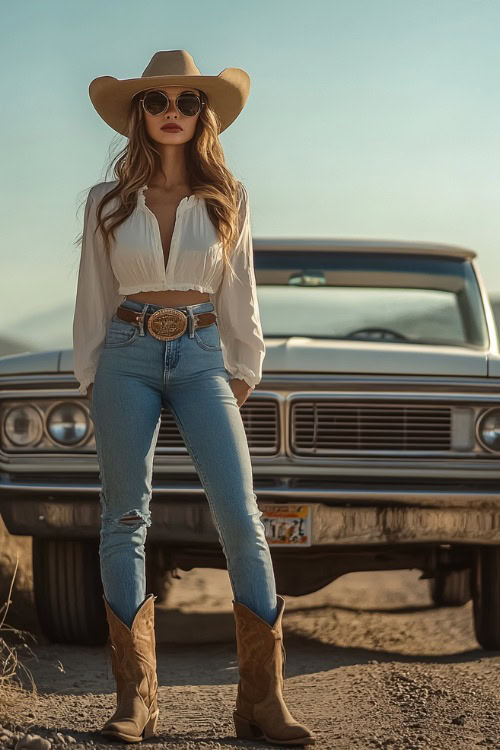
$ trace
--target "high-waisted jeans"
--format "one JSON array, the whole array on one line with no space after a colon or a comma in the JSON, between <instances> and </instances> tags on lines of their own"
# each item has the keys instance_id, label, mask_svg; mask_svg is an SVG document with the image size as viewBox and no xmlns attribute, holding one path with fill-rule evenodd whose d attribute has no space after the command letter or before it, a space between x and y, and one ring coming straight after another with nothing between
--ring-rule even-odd
<instances>
[{"instance_id":1,"label":"high-waisted jeans","mask_svg":"<svg viewBox=\"0 0 500 750\"><path fill-rule=\"evenodd\" d=\"M91 415L94 426L101 484L100 501L102 510L99 553L104 595L116 613L130 628L137 610L146 597L145 548L147 529L151 524L152 468L159 428L161 408L170 409L203 487L224 554L235 601L245 604L271 625L275 622L277 611L275 580L271 555L253 486L252 466L246 434L237 401L230 386L231 375L224 365L217 323L191 331L190 323L181 337L167 341L157 339L147 332L147 322L142 329L120 319L114 314L108 329L96 372L91 401ZM153 312L163 306L124 299L122 306L138 311ZM186 312L198 313L214 310L211 302L176 307Z\"/></svg>"}]
</instances>

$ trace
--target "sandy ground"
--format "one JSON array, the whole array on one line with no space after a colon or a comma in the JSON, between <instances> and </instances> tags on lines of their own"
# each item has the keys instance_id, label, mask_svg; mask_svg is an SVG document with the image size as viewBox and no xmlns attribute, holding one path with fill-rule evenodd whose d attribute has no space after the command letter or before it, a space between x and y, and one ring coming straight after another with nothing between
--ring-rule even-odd
<instances>
[{"instance_id":1,"label":"sandy ground","mask_svg":"<svg viewBox=\"0 0 500 750\"><path fill-rule=\"evenodd\" d=\"M287 653L285 698L292 715L312 728L317 736L316 747L342 750L384 748L395 750L473 750L477 748L500 748L500 652L482 651L474 637L471 602L463 607L435 609L429 597L427 580L419 580L419 570L384 573L355 573L344 576L317 593L301 598L287 597L283 625ZM145 748L254 748L267 744L236 740L232 718L238 676L231 591L227 571L213 570L181 571L167 609L156 608L160 717L158 736L139 745ZM123 745L99 736L98 731L115 706L114 681L103 648L51 646L40 635L33 649L36 657L23 657L23 662L32 672L39 696L28 696L20 704L16 737L10 740L0 732L0 747L15 747L19 737L28 731L49 739L53 748L70 743L75 750Z\"/></svg>"}]
</instances>

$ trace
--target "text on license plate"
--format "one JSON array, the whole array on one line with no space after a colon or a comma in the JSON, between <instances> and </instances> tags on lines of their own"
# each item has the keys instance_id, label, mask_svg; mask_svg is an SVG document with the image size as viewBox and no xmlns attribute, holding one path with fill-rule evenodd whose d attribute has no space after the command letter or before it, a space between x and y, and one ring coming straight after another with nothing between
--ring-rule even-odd
<instances>
[{"instance_id":1,"label":"text on license plate","mask_svg":"<svg viewBox=\"0 0 500 750\"><path fill-rule=\"evenodd\" d=\"M312 506L303 504L261 504L260 506L263 513L261 519L264 524L266 537L269 545L311 546Z\"/></svg>"}]
</instances>

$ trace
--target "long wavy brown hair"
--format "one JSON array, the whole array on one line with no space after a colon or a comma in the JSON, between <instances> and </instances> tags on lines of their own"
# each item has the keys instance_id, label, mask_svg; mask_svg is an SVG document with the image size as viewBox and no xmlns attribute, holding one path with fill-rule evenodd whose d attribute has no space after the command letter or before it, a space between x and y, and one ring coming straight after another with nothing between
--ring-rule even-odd
<instances>
[{"instance_id":1,"label":"long wavy brown hair","mask_svg":"<svg viewBox=\"0 0 500 750\"><path fill-rule=\"evenodd\" d=\"M199 89L199 94L204 105L201 109L193 137L185 146L186 163L190 187L194 194L205 199L207 212L217 232L222 248L223 261L232 269L230 258L241 228L239 210L243 187L226 166L224 153L218 137L220 122L216 112L211 108L207 95ZM97 231L101 231L106 251L109 252L111 241L115 239L114 230L132 214L137 204L137 192L161 167L160 155L146 130L139 91L131 100L128 118L128 144L110 161L105 174L112 172L118 184L104 195L97 207ZM118 197L118 207L103 218L105 204ZM82 232L74 244L81 244L83 237Z\"/></svg>"}]
</instances>

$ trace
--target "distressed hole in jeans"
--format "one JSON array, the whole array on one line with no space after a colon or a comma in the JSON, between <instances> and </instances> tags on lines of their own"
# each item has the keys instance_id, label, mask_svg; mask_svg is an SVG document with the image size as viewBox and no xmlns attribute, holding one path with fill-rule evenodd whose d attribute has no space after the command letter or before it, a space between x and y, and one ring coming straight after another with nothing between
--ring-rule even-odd
<instances>
[{"instance_id":1,"label":"distressed hole in jeans","mask_svg":"<svg viewBox=\"0 0 500 750\"><path fill-rule=\"evenodd\" d=\"M120 523L126 525L135 525L140 522L145 523L145 520L143 516L138 510L133 510L124 514L119 520Z\"/></svg>"}]
</instances>

